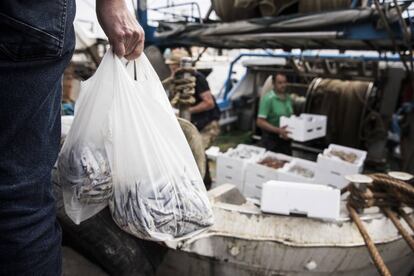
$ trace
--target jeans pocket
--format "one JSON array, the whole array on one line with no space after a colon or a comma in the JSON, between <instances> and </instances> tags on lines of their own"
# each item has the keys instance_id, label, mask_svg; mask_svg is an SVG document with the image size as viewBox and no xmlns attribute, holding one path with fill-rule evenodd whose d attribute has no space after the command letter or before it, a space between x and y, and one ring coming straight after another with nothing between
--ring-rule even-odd
<instances>
[{"instance_id":1,"label":"jeans pocket","mask_svg":"<svg viewBox=\"0 0 414 276\"><path fill-rule=\"evenodd\" d=\"M25 61L51 59L59 57L62 53L67 15L67 0L40 0L36 5L24 3L26 1L7 1L0 4L0 23L3 27L0 31L0 51L7 57L15 61Z\"/></svg>"}]
</instances>

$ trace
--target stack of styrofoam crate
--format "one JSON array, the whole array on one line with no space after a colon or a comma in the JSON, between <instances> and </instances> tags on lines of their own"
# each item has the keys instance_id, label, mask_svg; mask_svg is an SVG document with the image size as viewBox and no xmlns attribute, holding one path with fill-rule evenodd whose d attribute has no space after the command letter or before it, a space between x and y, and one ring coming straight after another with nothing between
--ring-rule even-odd
<instances>
[{"instance_id":1,"label":"stack of styrofoam crate","mask_svg":"<svg viewBox=\"0 0 414 276\"><path fill-rule=\"evenodd\" d=\"M261 199L261 209L263 212L287 215L300 215L315 218L319 218L331 220L339 219L340 214L340 190L327 186L314 184L279 181L270 181L263 184L263 187Z\"/></svg>"},{"instance_id":2,"label":"stack of styrofoam crate","mask_svg":"<svg viewBox=\"0 0 414 276\"><path fill-rule=\"evenodd\" d=\"M316 182L319 184L323 184L332 186L341 189L345 187L348 183L348 182L345 178L346 175L350 175L360 173L363 171L364 162L366 158L367 153L368 152L352 148L342 146L334 144L330 144L328 148L324 150L323 154L319 154L317 160L318 168L316 176ZM341 151L348 153L354 153L357 157L354 163L350 163L339 158L339 157L328 155L332 150L336 150Z\"/></svg>"},{"instance_id":3,"label":"stack of styrofoam crate","mask_svg":"<svg viewBox=\"0 0 414 276\"><path fill-rule=\"evenodd\" d=\"M257 161L265 153L265 149L259 147L248 145L240 144L234 149L229 149L225 154L221 154L217 157L216 172L216 181L218 185L228 183L235 185L241 191L243 191L244 180L245 174L245 169L248 163ZM246 152L250 152L249 156L241 157L235 157L239 153L243 151Z\"/></svg>"},{"instance_id":4,"label":"stack of styrofoam crate","mask_svg":"<svg viewBox=\"0 0 414 276\"><path fill-rule=\"evenodd\" d=\"M279 175L278 180L285 181L293 182L308 183L315 183L316 179L317 172L319 168L316 162L314 162L302 159L295 159L278 172ZM305 170L310 174L307 176L302 175L296 171L297 172L294 171L298 169L299 168L301 168Z\"/></svg>"},{"instance_id":5,"label":"stack of styrofoam crate","mask_svg":"<svg viewBox=\"0 0 414 276\"><path fill-rule=\"evenodd\" d=\"M262 184L270 180L278 180L278 173L280 169L275 169L258 163L267 158L270 158L289 162L284 165L285 166L294 159L293 157L282 154L275 153L268 151L259 159L253 163L247 163L245 171L245 178L243 192L244 196L256 199L260 199L262 191Z\"/></svg>"},{"instance_id":6,"label":"stack of styrofoam crate","mask_svg":"<svg viewBox=\"0 0 414 276\"><path fill-rule=\"evenodd\" d=\"M281 117L280 122L280 126L287 126L287 130L290 132L289 137L296 141L303 142L326 136L327 117L323 115L308 114L304 113L299 116Z\"/></svg>"}]
</instances>

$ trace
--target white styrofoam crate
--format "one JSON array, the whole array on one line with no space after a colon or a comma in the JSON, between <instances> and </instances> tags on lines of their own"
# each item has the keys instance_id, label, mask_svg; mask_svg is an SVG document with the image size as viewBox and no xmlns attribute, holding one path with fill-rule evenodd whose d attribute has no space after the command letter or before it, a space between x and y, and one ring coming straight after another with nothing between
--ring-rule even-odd
<instances>
[{"instance_id":1,"label":"white styrofoam crate","mask_svg":"<svg viewBox=\"0 0 414 276\"><path fill-rule=\"evenodd\" d=\"M217 156L216 170L216 181L218 185L228 183L235 185L240 191L244 191L243 190L245 171L246 165L251 162L255 162L257 160L262 156L266 149L253 146L245 145L240 145L235 149L229 149L225 154L221 154ZM248 158L243 159L237 158L231 156L233 152L240 150L244 150L246 149L252 150L254 153Z\"/></svg>"},{"instance_id":2,"label":"white styrofoam crate","mask_svg":"<svg viewBox=\"0 0 414 276\"><path fill-rule=\"evenodd\" d=\"M297 182L311 183L315 183L316 175L317 169L318 171L318 166L316 162L308 161L310 160L298 159L296 158L291 162L284 167L283 169L279 170L278 175L279 175L278 180L284 181ZM294 166L299 166L309 170L313 172L313 176L309 178L290 171Z\"/></svg>"},{"instance_id":3,"label":"white styrofoam crate","mask_svg":"<svg viewBox=\"0 0 414 276\"><path fill-rule=\"evenodd\" d=\"M326 185L334 187L338 189L342 189L346 187L349 183L348 179L347 181L344 175L339 175L335 173L333 173L329 171L324 170L321 168L319 168L316 173L316 176L315 183L320 184Z\"/></svg>"},{"instance_id":4,"label":"white styrofoam crate","mask_svg":"<svg viewBox=\"0 0 414 276\"><path fill-rule=\"evenodd\" d=\"M287 155L267 151L260 159L253 163L247 163L245 171L245 177L243 193L246 197L256 198L257 199L261 197L262 184L270 180L278 180L278 173L279 169L271 168L257 163L269 157L290 162L295 158Z\"/></svg>"},{"instance_id":5,"label":"white styrofoam crate","mask_svg":"<svg viewBox=\"0 0 414 276\"><path fill-rule=\"evenodd\" d=\"M245 161L240 159L236 159L225 155L226 154L222 154L217 156L216 167L216 183L219 185L227 183L236 185L241 192L243 189L243 175L244 171Z\"/></svg>"},{"instance_id":6,"label":"white styrofoam crate","mask_svg":"<svg viewBox=\"0 0 414 276\"><path fill-rule=\"evenodd\" d=\"M330 144L328 148L324 150L323 153L318 155L317 162L320 169L334 175L342 176L360 173L363 171L363 166L367 153L368 152L348 147L346 147L334 144ZM332 150L338 150L355 153L357 155L357 159L354 164L344 161L337 157L333 156L328 156L328 153Z\"/></svg>"},{"instance_id":7,"label":"white styrofoam crate","mask_svg":"<svg viewBox=\"0 0 414 276\"><path fill-rule=\"evenodd\" d=\"M264 148L252 145L240 144L239 143L235 149L236 150L242 150L247 149L245 150L250 150L256 153L254 158L257 159L261 157L266 151L266 149Z\"/></svg>"},{"instance_id":8,"label":"white styrofoam crate","mask_svg":"<svg viewBox=\"0 0 414 276\"><path fill-rule=\"evenodd\" d=\"M270 181L263 184L261 203L261 211L268 213L272 213L286 215L296 214L297 215L303 215L308 217L332 220L338 219L340 215L340 190L328 186L304 183L300 183L280 181Z\"/></svg>"},{"instance_id":9,"label":"white styrofoam crate","mask_svg":"<svg viewBox=\"0 0 414 276\"><path fill-rule=\"evenodd\" d=\"M325 115L321 115L309 114L304 113L299 116L294 116L288 117L282 116L280 119L280 126L287 126L287 130L291 132L288 136L296 141L303 142L326 136L327 117Z\"/></svg>"},{"instance_id":10,"label":"white styrofoam crate","mask_svg":"<svg viewBox=\"0 0 414 276\"><path fill-rule=\"evenodd\" d=\"M206 150L205 149L205 153L208 159L211 160L215 160L213 161L217 160L218 155L222 154L220 152L220 151L219 147L215 146L212 146Z\"/></svg>"},{"instance_id":11,"label":"white styrofoam crate","mask_svg":"<svg viewBox=\"0 0 414 276\"><path fill-rule=\"evenodd\" d=\"M260 199L262 191L262 184L264 183L259 183L251 181L247 176L245 179L245 180L243 188L243 192L242 194L247 198Z\"/></svg>"}]
</instances>

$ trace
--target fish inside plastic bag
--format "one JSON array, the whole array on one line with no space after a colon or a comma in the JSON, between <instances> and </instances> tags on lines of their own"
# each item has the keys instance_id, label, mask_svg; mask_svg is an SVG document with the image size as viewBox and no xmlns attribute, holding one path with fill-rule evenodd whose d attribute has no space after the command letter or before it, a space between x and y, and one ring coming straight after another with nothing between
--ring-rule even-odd
<instances>
[{"instance_id":1,"label":"fish inside plastic bag","mask_svg":"<svg viewBox=\"0 0 414 276\"><path fill-rule=\"evenodd\" d=\"M188 237L206 229L213 224L213 215L203 182L190 148L176 118L160 81L154 70L144 54L136 61L135 74L138 80L133 80L128 72L132 70L132 66L128 68L117 58L109 50L93 77L82 84L80 98L77 103L74 122L61 151L58 162L58 172L64 195L65 210L70 218L76 223L84 221L109 205L113 219L122 229L140 238L165 241Z\"/></svg>"}]
</instances>

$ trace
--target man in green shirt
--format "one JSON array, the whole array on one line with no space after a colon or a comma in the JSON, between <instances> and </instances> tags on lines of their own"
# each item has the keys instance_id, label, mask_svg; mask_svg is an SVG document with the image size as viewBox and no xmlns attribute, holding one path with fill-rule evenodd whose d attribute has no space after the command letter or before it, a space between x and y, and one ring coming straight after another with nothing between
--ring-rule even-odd
<instances>
[{"instance_id":1,"label":"man in green shirt","mask_svg":"<svg viewBox=\"0 0 414 276\"><path fill-rule=\"evenodd\" d=\"M292 104L290 96L286 92L287 79L285 75L278 72L273 78L274 82L274 89L266 93L262 98L260 102L257 121L257 126L262 129L262 142L266 150L283 153L286 154L291 155L291 147L290 140L288 137L289 132L286 130L286 126L280 126L279 122L282 116L291 116L293 112Z\"/></svg>"}]
</instances>

